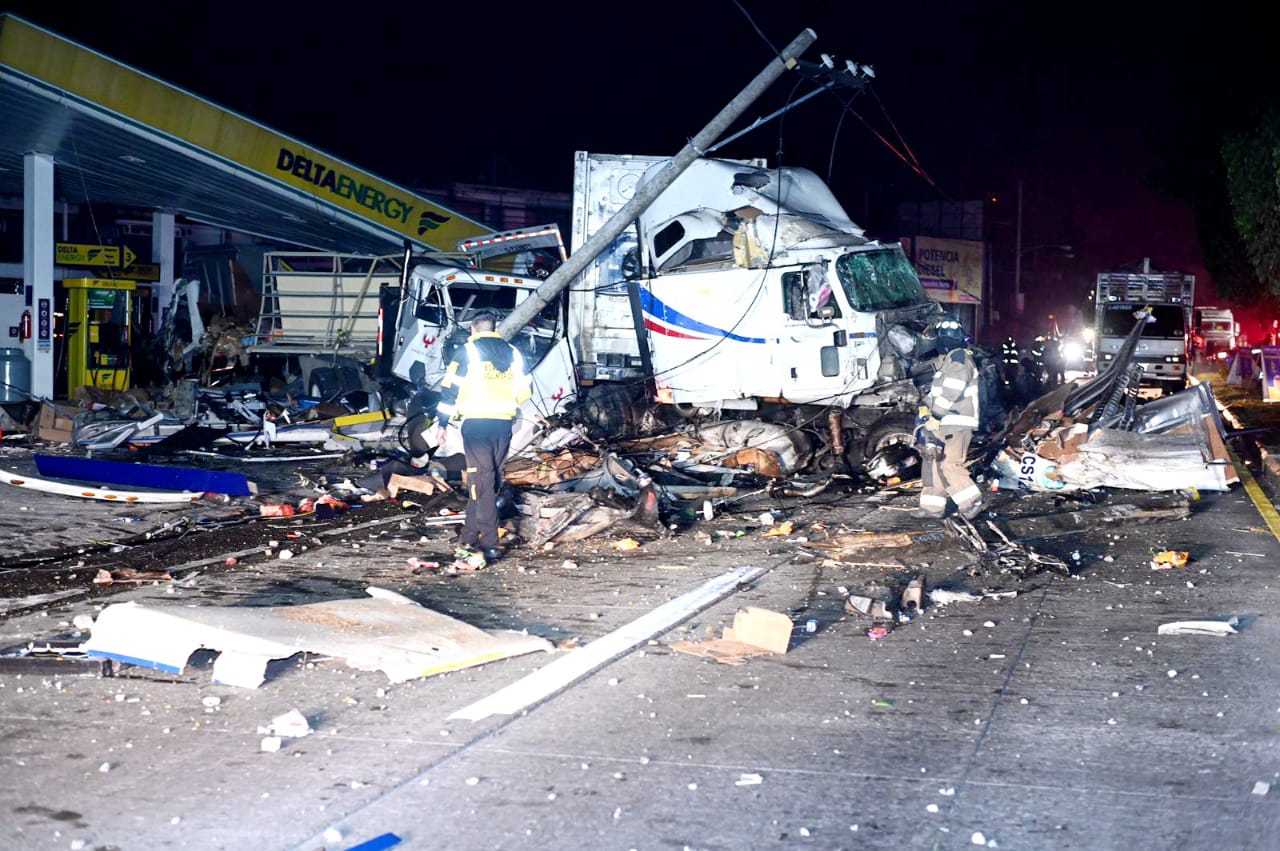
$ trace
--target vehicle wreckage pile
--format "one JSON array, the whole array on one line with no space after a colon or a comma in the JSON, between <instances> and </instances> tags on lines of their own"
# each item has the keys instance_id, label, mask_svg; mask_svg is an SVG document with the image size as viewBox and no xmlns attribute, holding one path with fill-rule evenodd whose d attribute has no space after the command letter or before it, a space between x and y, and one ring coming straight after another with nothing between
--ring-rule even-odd
<instances>
[{"instance_id":1,"label":"vehicle wreckage pile","mask_svg":"<svg viewBox=\"0 0 1280 851\"><path fill-rule=\"evenodd\" d=\"M367 398L358 394L325 401L291 397L271 398L254 389L211 389L182 383L164 407L121 393L116 400L87 398L77 410L45 404L31 422L31 435L38 441L67 444L67 450L34 458L41 477L6 471L6 482L78 496L129 502L190 501L214 492L226 499L258 499L262 516L302 513L340 504L397 496L401 490L429 496L457 489L460 455L416 454L406 433L407 417L382 410L367 410ZM579 540L635 526L672 531L748 503L750 497L810 499L825 492L911 487L919 458L905 440L887 444L863 470L840 464L819 449L828 436L826 416L793 426L747 418L664 426L658 416L643 418L645 432L603 434L584 421L575 421L571 412L540 423L532 439L507 461L503 502L512 538L531 546ZM1142 325L1138 322L1111 369L1091 379L1062 384L978 437L969 459L974 478L991 492L1085 493L1100 488L1185 494L1226 488L1237 480L1226 446L1226 434L1208 384L1147 402L1137 394L1142 369L1131 362ZM238 471L290 468L301 462L326 460L346 473L332 476L303 504L281 505L278 495L258 496L256 485ZM158 461L150 464L113 464L110 459Z\"/></svg>"}]
</instances>

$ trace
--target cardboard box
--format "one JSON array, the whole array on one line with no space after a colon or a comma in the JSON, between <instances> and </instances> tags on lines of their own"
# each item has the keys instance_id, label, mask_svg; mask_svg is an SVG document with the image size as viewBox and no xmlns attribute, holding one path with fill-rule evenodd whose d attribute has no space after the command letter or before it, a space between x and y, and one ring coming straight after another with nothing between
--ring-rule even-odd
<instances>
[{"instance_id":1,"label":"cardboard box","mask_svg":"<svg viewBox=\"0 0 1280 851\"><path fill-rule=\"evenodd\" d=\"M35 422L34 435L37 439L50 442L71 443L74 437L75 417L79 413L79 409L68 406L61 406L45 401Z\"/></svg>"},{"instance_id":2,"label":"cardboard box","mask_svg":"<svg viewBox=\"0 0 1280 851\"><path fill-rule=\"evenodd\" d=\"M710 659L726 664L742 664L754 656L786 654L794 626L789 616L783 613L755 607L748 607L736 613L733 626L724 628L723 638L698 642L684 641L673 643L671 649L678 652Z\"/></svg>"}]
</instances>

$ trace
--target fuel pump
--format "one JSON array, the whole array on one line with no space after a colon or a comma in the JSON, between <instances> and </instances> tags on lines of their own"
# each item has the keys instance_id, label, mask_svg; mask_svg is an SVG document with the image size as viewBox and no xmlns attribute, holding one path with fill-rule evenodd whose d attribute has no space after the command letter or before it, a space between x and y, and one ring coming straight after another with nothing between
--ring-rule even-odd
<instances>
[{"instance_id":1,"label":"fuel pump","mask_svg":"<svg viewBox=\"0 0 1280 851\"><path fill-rule=\"evenodd\" d=\"M85 278L64 280L63 284L67 291L68 314L67 323L69 338L67 346L69 393L82 386L118 390L129 389L131 377L131 301L136 285L135 281Z\"/></svg>"}]
</instances>

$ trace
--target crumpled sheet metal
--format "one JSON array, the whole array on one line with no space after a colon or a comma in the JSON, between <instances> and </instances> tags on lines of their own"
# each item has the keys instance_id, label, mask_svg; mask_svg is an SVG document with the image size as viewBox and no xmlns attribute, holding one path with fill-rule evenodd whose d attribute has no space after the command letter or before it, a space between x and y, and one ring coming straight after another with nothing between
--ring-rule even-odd
<instances>
[{"instance_id":1,"label":"crumpled sheet metal","mask_svg":"<svg viewBox=\"0 0 1280 851\"><path fill-rule=\"evenodd\" d=\"M1074 459L1060 464L1058 471L1066 482L1078 488L1110 487L1151 491L1174 491L1190 487L1208 491L1229 491L1227 479L1228 465L1216 461L1207 453L1204 437L1200 435L1148 434L1100 429L1083 445Z\"/></svg>"},{"instance_id":2,"label":"crumpled sheet metal","mask_svg":"<svg viewBox=\"0 0 1280 851\"><path fill-rule=\"evenodd\" d=\"M789 475L801 469L810 459L812 452L808 437L801 431L784 425L757 420L733 420L695 428L691 436L710 446L739 451L732 453L734 459L745 454L744 462L752 464L761 475L773 477Z\"/></svg>"},{"instance_id":3,"label":"crumpled sheet metal","mask_svg":"<svg viewBox=\"0 0 1280 851\"><path fill-rule=\"evenodd\" d=\"M1225 447L1225 432L1211 390L1204 384L1137 407L1132 431L1100 428L1089 431L1086 441L1082 423L1055 425L1052 417L1040 419L1040 428L1028 427L996 454L991 465L999 477L1000 488L1039 491L1071 491L1103 487L1151 491L1172 491L1192 487L1202 490L1226 491L1238 478Z\"/></svg>"}]
</instances>

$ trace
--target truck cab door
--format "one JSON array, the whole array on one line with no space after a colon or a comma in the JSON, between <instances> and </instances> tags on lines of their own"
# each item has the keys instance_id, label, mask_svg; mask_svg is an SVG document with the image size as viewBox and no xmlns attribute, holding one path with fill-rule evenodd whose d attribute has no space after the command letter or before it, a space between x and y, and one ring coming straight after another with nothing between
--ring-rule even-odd
<instances>
[{"instance_id":1,"label":"truck cab door","mask_svg":"<svg viewBox=\"0 0 1280 851\"><path fill-rule=\"evenodd\" d=\"M396 333L392 369L394 375L416 386L432 386L442 378L445 365L443 355L446 329L450 327L452 319L452 306L446 292L430 277L421 277L415 274L411 276L405 300L400 307Z\"/></svg>"},{"instance_id":2,"label":"truck cab door","mask_svg":"<svg viewBox=\"0 0 1280 851\"><path fill-rule=\"evenodd\" d=\"M822 266L815 264L802 269L783 272L781 276L781 316L778 348L774 359L781 396L791 402L802 403L828 399L841 393L847 383L851 357L846 312L824 275Z\"/></svg>"}]
</instances>

